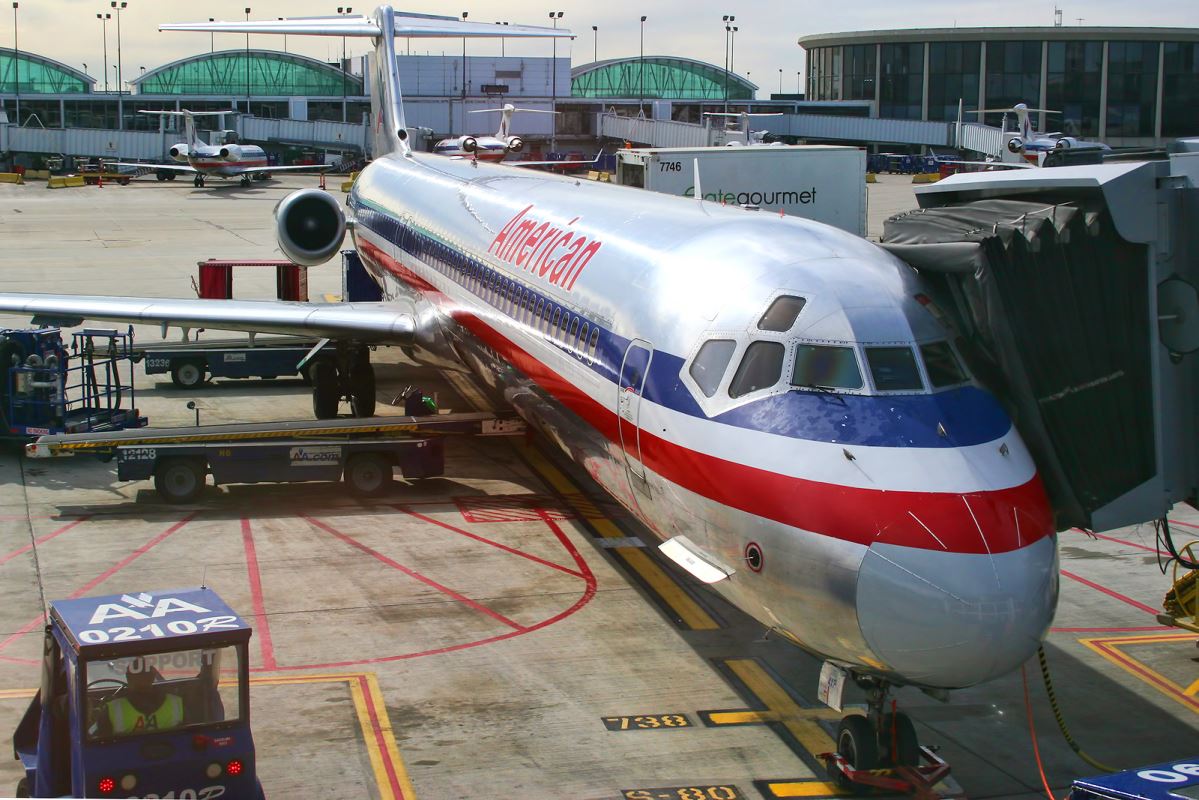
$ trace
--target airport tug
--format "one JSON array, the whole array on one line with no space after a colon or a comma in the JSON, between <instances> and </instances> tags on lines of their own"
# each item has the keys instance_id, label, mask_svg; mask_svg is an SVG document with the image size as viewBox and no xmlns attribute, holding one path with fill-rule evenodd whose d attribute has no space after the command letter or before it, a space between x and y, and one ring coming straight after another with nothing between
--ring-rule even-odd
<instances>
[{"instance_id":1,"label":"airport tug","mask_svg":"<svg viewBox=\"0 0 1199 800\"><path fill-rule=\"evenodd\" d=\"M18 797L81 797L97 798L172 797L199 800L260 800L265 797L257 777L249 714L248 645L253 630L209 588L151 592L52 601L44 637L41 685L13 736L14 752L26 771L15 792Z\"/></svg>"}]
</instances>

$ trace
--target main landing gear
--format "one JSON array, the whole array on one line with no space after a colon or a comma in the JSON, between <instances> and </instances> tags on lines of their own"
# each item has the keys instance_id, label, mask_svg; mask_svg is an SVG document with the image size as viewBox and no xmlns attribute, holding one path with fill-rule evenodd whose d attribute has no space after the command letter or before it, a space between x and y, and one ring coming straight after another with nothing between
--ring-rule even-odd
<instances>
[{"instance_id":1,"label":"main landing gear","mask_svg":"<svg viewBox=\"0 0 1199 800\"><path fill-rule=\"evenodd\" d=\"M370 362L370 349L365 345L337 342L335 359L318 358L307 371L313 385L313 412L317 419L336 418L342 398L349 400L353 417L368 417L374 415L376 403L374 369Z\"/></svg>"},{"instance_id":2,"label":"main landing gear","mask_svg":"<svg viewBox=\"0 0 1199 800\"><path fill-rule=\"evenodd\" d=\"M242 175L241 180L241 186L247 188L251 186L252 178L251 174L247 173Z\"/></svg>"},{"instance_id":3,"label":"main landing gear","mask_svg":"<svg viewBox=\"0 0 1199 800\"><path fill-rule=\"evenodd\" d=\"M200 174L196 174L193 179L193 185L197 188L203 188L205 181L204 175Z\"/></svg>"},{"instance_id":4,"label":"main landing gear","mask_svg":"<svg viewBox=\"0 0 1199 800\"><path fill-rule=\"evenodd\" d=\"M836 733L836 752L822 754L829 776L841 787L855 793L864 793L876 788L905 793L921 798L937 798L934 787L949 774L951 768L930 749L919 744L915 727L909 715L897 710L895 700L888 703L889 683L878 678L855 676L859 686L867 691L867 714L849 714L841 720Z\"/></svg>"}]
</instances>

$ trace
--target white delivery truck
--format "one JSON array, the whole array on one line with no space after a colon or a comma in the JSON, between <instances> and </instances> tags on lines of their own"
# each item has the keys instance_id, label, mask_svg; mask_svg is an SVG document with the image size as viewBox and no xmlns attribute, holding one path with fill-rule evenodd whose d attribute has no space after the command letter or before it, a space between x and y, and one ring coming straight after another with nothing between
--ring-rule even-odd
<instances>
[{"instance_id":1,"label":"white delivery truck","mask_svg":"<svg viewBox=\"0 0 1199 800\"><path fill-rule=\"evenodd\" d=\"M617 151L616 183L687 197L695 197L695 162L699 163L700 187L705 200L731 205L748 206L819 221L862 236L867 232L867 194L865 180L866 153L856 147L812 145L629 149Z\"/></svg>"}]
</instances>

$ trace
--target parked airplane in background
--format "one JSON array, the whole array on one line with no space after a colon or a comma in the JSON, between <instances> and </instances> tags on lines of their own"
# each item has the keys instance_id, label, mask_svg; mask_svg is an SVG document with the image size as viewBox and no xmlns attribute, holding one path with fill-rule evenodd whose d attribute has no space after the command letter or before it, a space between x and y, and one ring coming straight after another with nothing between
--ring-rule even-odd
<instances>
[{"instance_id":1,"label":"parked airplane in background","mask_svg":"<svg viewBox=\"0 0 1199 800\"><path fill-rule=\"evenodd\" d=\"M978 114L997 113L1004 114L1000 129L1007 135L1007 114L1014 114L1016 118L1016 130L1011 132L1018 134L1007 139L1005 143L1008 152L1035 166L1040 166L1044 160L1045 153L1055 150L1069 149L1082 150L1111 150L1105 143L1088 141L1069 136L1064 136L1060 132L1037 134L1033 129L1029 113L1059 114L1062 112L1045 109L1029 109L1025 103L1019 103L1010 108L998 109L982 109L970 112Z\"/></svg>"},{"instance_id":2,"label":"parked airplane in background","mask_svg":"<svg viewBox=\"0 0 1199 800\"><path fill-rule=\"evenodd\" d=\"M1052 511L1029 452L997 399L968 373L950 331L931 309L920 277L906 264L864 239L820 224L622 187L411 151L401 98L394 37L570 36L568 30L471 23L448 17L397 14L385 5L369 16L165 25L170 30L372 37L376 48L372 79L373 157L345 200L356 250L385 294L381 302L328 304L0 294L0 311L233 330L313 334L336 340L336 359L315 372L314 408L319 417L334 414L342 397L374 399L369 344L393 344L425 363L464 365L571 457L663 542L661 552L755 618L869 687L870 716L848 715L838 728L837 748L860 769L912 759L917 739L911 719L884 703L891 684L946 689L970 686L1006 674L1035 654L1053 616L1057 598L1057 550ZM302 190L286 198L275 210L280 247L296 263L316 265L338 254L347 225L340 202L324 191Z\"/></svg>"},{"instance_id":3,"label":"parked airplane in background","mask_svg":"<svg viewBox=\"0 0 1199 800\"><path fill-rule=\"evenodd\" d=\"M192 173L194 186L203 187L206 177L213 176L223 179L239 177L243 186L249 186L252 180L266 180L272 173L287 171L319 171L328 169L328 165L268 166L266 153L258 146L238 143L236 132L224 131L225 139L220 145L209 145L201 141L195 127L195 116L222 116L232 112L154 111L141 110L141 114L184 118L185 141L172 146L168 154L177 163L149 165L142 163L114 162L119 165L145 167L152 166L158 170Z\"/></svg>"},{"instance_id":4,"label":"parked airplane in background","mask_svg":"<svg viewBox=\"0 0 1199 800\"><path fill-rule=\"evenodd\" d=\"M497 162L501 161L510 153L518 153L523 150L524 142L522 138L510 133L510 125L513 114L517 112L528 113L559 113L554 111L517 108L510 104L506 104L500 109L484 109L467 112L472 114L485 113L501 113L501 118L499 128L494 136L476 136L466 135L439 140L432 151L439 155L455 157L475 158L482 161Z\"/></svg>"}]
</instances>

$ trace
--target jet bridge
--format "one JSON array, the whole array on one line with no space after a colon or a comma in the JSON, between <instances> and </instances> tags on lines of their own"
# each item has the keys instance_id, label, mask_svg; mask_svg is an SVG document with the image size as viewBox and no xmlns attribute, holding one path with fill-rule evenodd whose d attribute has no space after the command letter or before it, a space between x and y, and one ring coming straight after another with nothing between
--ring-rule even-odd
<instances>
[{"instance_id":1,"label":"jet bridge","mask_svg":"<svg viewBox=\"0 0 1199 800\"><path fill-rule=\"evenodd\" d=\"M1181 143L1163 160L958 175L916 190L920 208L887 221L882 244L922 274L934 312L949 315L961 335L960 346L978 377L1001 395L1037 462L1055 508L1059 528L1076 527L1101 530L1162 518L1177 501L1196 504L1199 464L1199 139Z\"/></svg>"}]
</instances>

